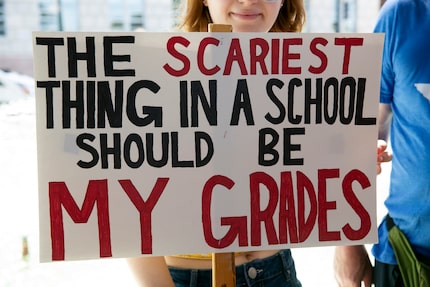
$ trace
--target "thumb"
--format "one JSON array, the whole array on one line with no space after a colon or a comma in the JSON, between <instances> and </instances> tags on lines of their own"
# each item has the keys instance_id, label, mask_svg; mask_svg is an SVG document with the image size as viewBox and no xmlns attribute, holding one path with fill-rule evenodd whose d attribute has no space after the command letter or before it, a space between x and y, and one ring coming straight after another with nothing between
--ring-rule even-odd
<instances>
[{"instance_id":1,"label":"thumb","mask_svg":"<svg viewBox=\"0 0 430 287\"><path fill-rule=\"evenodd\" d=\"M371 267L367 269L364 275L363 282L364 283L364 287L370 287L372 286L373 278L373 268Z\"/></svg>"}]
</instances>

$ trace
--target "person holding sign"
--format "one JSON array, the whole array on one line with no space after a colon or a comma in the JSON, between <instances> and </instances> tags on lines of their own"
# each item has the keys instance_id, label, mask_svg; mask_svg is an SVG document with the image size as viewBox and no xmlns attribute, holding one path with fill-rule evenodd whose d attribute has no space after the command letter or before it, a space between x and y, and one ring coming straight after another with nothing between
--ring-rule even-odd
<instances>
[{"instance_id":1,"label":"person holding sign","mask_svg":"<svg viewBox=\"0 0 430 287\"><path fill-rule=\"evenodd\" d=\"M370 287L373 281L377 287L404 286L429 286L430 271L429 267L430 257L430 151L428 143L430 136L430 67L428 59L430 26L430 0L388 0L381 9L375 32L385 33L385 41L383 61L379 115L379 138L386 140L389 134L393 152L393 157L389 195L385 202L389 214L379 226L379 243L373 246L372 252L375 258L375 266L372 279L372 267L365 248L361 246L345 246L336 248L335 257L335 269L337 282L341 287L358 286L363 282L365 287ZM402 246L410 245L411 249L401 247L399 251L409 250L409 262L404 263L396 246L398 241L391 238L393 228L389 218L405 236ZM409 274L413 273L413 280L419 281L411 281ZM404 266L411 269L405 271ZM411 271L417 265L417 270Z\"/></svg>"},{"instance_id":2,"label":"person holding sign","mask_svg":"<svg viewBox=\"0 0 430 287\"><path fill-rule=\"evenodd\" d=\"M300 32L304 23L305 17L304 2L301 0L187 0L185 4L185 13L180 29L190 32L207 32L210 23L231 25L233 32ZM211 272L212 263L210 254L200 254L198 255L188 255L140 258L129 259L129 263L141 286L211 286ZM235 254L236 274L236 286L254 286L257 282L259 285L278 287L296 287L301 285L297 278L293 259L290 250L272 250L268 251L262 251L244 252Z\"/></svg>"}]
</instances>

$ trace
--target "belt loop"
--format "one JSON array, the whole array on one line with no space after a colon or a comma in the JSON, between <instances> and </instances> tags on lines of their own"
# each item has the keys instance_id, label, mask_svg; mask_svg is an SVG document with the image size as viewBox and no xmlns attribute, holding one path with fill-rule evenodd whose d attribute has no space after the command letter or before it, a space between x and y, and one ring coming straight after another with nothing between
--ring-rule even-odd
<instances>
[{"instance_id":1,"label":"belt loop","mask_svg":"<svg viewBox=\"0 0 430 287\"><path fill-rule=\"evenodd\" d=\"M291 250L289 249L284 249L279 252L279 254L282 264L282 266L283 270L287 272L288 276L291 276L291 267L292 269L291 263L292 259Z\"/></svg>"},{"instance_id":2,"label":"belt loop","mask_svg":"<svg viewBox=\"0 0 430 287\"><path fill-rule=\"evenodd\" d=\"M393 220L389 214L387 214L386 217L386 226L389 232L395 225L395 224Z\"/></svg>"},{"instance_id":3,"label":"belt loop","mask_svg":"<svg viewBox=\"0 0 430 287\"><path fill-rule=\"evenodd\" d=\"M199 271L195 269L191 269L190 272L190 285L188 286L192 287L196 287L197 286L198 278L199 273L198 275L198 273Z\"/></svg>"},{"instance_id":4,"label":"belt loop","mask_svg":"<svg viewBox=\"0 0 430 287\"><path fill-rule=\"evenodd\" d=\"M288 249L284 249L282 250L277 254L280 256L283 267L285 269L289 267L289 260L287 263L287 258L286 253L290 253L291 251ZM289 259L291 256L292 255L289 255Z\"/></svg>"}]
</instances>

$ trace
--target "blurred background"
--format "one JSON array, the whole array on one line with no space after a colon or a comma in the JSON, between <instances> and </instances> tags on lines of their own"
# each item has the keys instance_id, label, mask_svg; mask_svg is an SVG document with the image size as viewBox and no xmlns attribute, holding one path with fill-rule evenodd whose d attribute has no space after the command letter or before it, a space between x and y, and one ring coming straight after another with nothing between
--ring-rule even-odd
<instances>
[{"instance_id":1,"label":"blurred background","mask_svg":"<svg viewBox=\"0 0 430 287\"><path fill-rule=\"evenodd\" d=\"M32 31L129 31L140 30L161 32L174 30L178 14L179 0L5 0L0 0L0 287L35 286L128 286L132 287L136 285L124 259L112 259L75 262L38 263L38 217L36 143L32 45ZM371 32L383 0L305 0L307 15L307 21L304 32L324 33L343 32ZM298 275L304 287L329 286L336 286L332 273L333 247L293 249ZM383 204L388 184L389 164L378 178L378 220L385 214Z\"/></svg>"},{"instance_id":2,"label":"blurred background","mask_svg":"<svg viewBox=\"0 0 430 287\"><path fill-rule=\"evenodd\" d=\"M132 31L138 29L144 29L148 31L167 31L172 30L176 23L178 7L180 0L44 0L0 0L0 68L32 75L32 56L31 31ZM305 0L307 15L307 23L304 32L371 32L378 12L383 0Z\"/></svg>"}]
</instances>

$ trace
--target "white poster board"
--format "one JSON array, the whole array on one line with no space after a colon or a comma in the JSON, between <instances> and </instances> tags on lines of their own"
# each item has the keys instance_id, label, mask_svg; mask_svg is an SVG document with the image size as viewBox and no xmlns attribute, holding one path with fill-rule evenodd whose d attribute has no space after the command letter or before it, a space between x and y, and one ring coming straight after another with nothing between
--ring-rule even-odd
<instances>
[{"instance_id":1,"label":"white poster board","mask_svg":"<svg viewBox=\"0 0 430 287\"><path fill-rule=\"evenodd\" d=\"M203 253L274 249L297 247L369 243L377 241L376 202L376 124L383 36L375 34L217 33L40 33L33 34L36 89L41 261L68 260L187 253Z\"/></svg>"}]
</instances>

